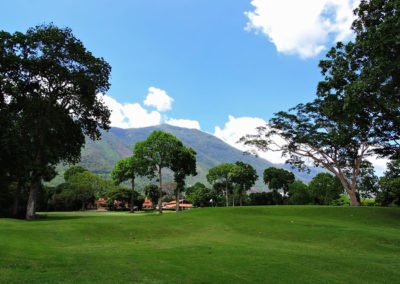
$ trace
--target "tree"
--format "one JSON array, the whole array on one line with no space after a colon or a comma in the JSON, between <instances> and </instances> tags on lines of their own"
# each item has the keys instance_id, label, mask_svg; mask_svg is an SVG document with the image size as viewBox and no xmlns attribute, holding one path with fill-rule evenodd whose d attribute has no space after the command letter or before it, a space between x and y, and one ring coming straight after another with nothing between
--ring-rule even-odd
<instances>
[{"instance_id":1,"label":"tree","mask_svg":"<svg viewBox=\"0 0 400 284\"><path fill-rule=\"evenodd\" d=\"M173 159L178 150L183 146L181 141L179 141L176 137L169 133L166 133L162 131L153 131L144 141L135 143L134 152L137 158L145 163L146 167L146 174L149 178L153 178L157 173L159 185L159 196L161 197L163 192L162 187L162 168L171 168ZM162 214L161 198L159 198L158 201L158 212Z\"/></svg>"},{"instance_id":2,"label":"tree","mask_svg":"<svg viewBox=\"0 0 400 284\"><path fill-rule=\"evenodd\" d=\"M343 186L338 178L328 173L318 173L311 181L309 184L309 188L311 195L314 204L325 205L329 205L333 200L338 199L343 192Z\"/></svg>"},{"instance_id":3,"label":"tree","mask_svg":"<svg viewBox=\"0 0 400 284\"><path fill-rule=\"evenodd\" d=\"M294 181L293 183L289 185L289 200L290 204L299 205L311 204L312 200L311 195L308 186L301 181Z\"/></svg>"},{"instance_id":4,"label":"tree","mask_svg":"<svg viewBox=\"0 0 400 284\"><path fill-rule=\"evenodd\" d=\"M75 174L80 173L87 171L88 171L87 169L83 167L78 165L79 166L75 166L71 167L64 172L64 179L67 183L69 181L70 177L74 176Z\"/></svg>"},{"instance_id":5,"label":"tree","mask_svg":"<svg viewBox=\"0 0 400 284\"><path fill-rule=\"evenodd\" d=\"M241 207L243 203L243 193L247 192L255 183L258 178L258 176L255 169L249 164L247 164L243 162L237 161L230 171L230 177L233 183L235 183L238 185L238 189L240 204Z\"/></svg>"},{"instance_id":6,"label":"tree","mask_svg":"<svg viewBox=\"0 0 400 284\"><path fill-rule=\"evenodd\" d=\"M153 207L158 203L162 196L162 191L160 195L159 187L157 185L153 184L149 184L144 187L144 190L146 195L151 201L153 205ZM160 202L159 204L159 208L161 206Z\"/></svg>"},{"instance_id":7,"label":"tree","mask_svg":"<svg viewBox=\"0 0 400 284\"><path fill-rule=\"evenodd\" d=\"M400 153L400 68L398 63L400 58L400 28L400 5L398 1L371 0L361 2L359 8L354 11L358 18L353 22L353 29L356 34L355 42L339 43L327 53L326 59L321 61L319 65L324 78L317 86L317 99L305 105L301 104L287 112L279 112L270 122L270 128L266 127L260 128L259 134L242 140L261 149L280 150L290 158L286 162L302 169L306 165L322 166L338 177L350 198L350 206L360 206L356 192L357 183L363 162L369 156L376 154L396 158ZM275 142L274 135L283 138L283 143L279 144Z\"/></svg>"},{"instance_id":8,"label":"tree","mask_svg":"<svg viewBox=\"0 0 400 284\"><path fill-rule=\"evenodd\" d=\"M209 183L214 185L219 183L224 185L223 194L225 195L226 207L230 206L229 205L228 192L230 187L232 187L232 183L230 173L233 167L233 164L228 163L224 163L210 169L206 177Z\"/></svg>"},{"instance_id":9,"label":"tree","mask_svg":"<svg viewBox=\"0 0 400 284\"><path fill-rule=\"evenodd\" d=\"M368 161L364 161L361 167L358 184L357 185L357 196L360 198L371 198L377 194L379 187L379 179L375 174L374 168L372 164Z\"/></svg>"},{"instance_id":10,"label":"tree","mask_svg":"<svg viewBox=\"0 0 400 284\"><path fill-rule=\"evenodd\" d=\"M376 199L377 202L384 206L386 206L394 204L400 206L400 159L392 162L388 164L388 169L381 178L379 182L380 190L377 194Z\"/></svg>"},{"instance_id":11,"label":"tree","mask_svg":"<svg viewBox=\"0 0 400 284\"><path fill-rule=\"evenodd\" d=\"M398 40L400 36L400 5L399 1L372 0L367 1L363 0L355 11L356 19L353 23L352 28L356 35L354 51L355 57L360 61L360 65L359 69L360 77L356 84L361 86L358 94L354 92L346 95L349 102L357 102L360 112L364 111L370 113L375 117L379 132L380 147L374 151L383 156L389 156L394 160L398 158L400 154L400 98L399 94L400 80L400 67L398 63L400 59L400 41Z\"/></svg>"},{"instance_id":12,"label":"tree","mask_svg":"<svg viewBox=\"0 0 400 284\"><path fill-rule=\"evenodd\" d=\"M101 178L92 173L88 171L78 172L69 178L69 187L72 191L75 199L80 201L82 205L81 210L85 210L85 209L90 201L94 201L96 197L96 193L102 186L103 182Z\"/></svg>"},{"instance_id":13,"label":"tree","mask_svg":"<svg viewBox=\"0 0 400 284\"><path fill-rule=\"evenodd\" d=\"M163 200L168 202L173 200L176 195L176 191L177 183L173 181L166 181L168 182L163 182L163 188L165 195L165 196L163 199Z\"/></svg>"},{"instance_id":14,"label":"tree","mask_svg":"<svg viewBox=\"0 0 400 284\"><path fill-rule=\"evenodd\" d=\"M184 146L180 146L182 147L177 148L172 160L171 168L174 172L174 178L176 185L176 212L179 212L179 205L180 193L184 190L185 184L185 180L186 176L190 175L194 176L197 175L196 168L196 152L192 148L188 148Z\"/></svg>"},{"instance_id":15,"label":"tree","mask_svg":"<svg viewBox=\"0 0 400 284\"><path fill-rule=\"evenodd\" d=\"M249 196L251 205L279 205L283 204L283 199L281 195L276 191L273 191L269 192L261 192L251 193Z\"/></svg>"},{"instance_id":16,"label":"tree","mask_svg":"<svg viewBox=\"0 0 400 284\"><path fill-rule=\"evenodd\" d=\"M130 204L130 209L132 214L133 212L134 203L140 194L136 191L119 185L117 185L107 193L107 197L108 197L110 201L112 201L116 200L121 202L125 206L126 203Z\"/></svg>"},{"instance_id":17,"label":"tree","mask_svg":"<svg viewBox=\"0 0 400 284\"><path fill-rule=\"evenodd\" d=\"M134 213L134 207L135 199L138 195L136 194L135 187L135 180L136 176L140 176L145 175L145 161L138 159L135 155L127 158L119 160L116 165L111 174L111 176L115 183L118 185L124 181L131 180L131 189L132 193L130 195L131 198L129 202L130 206L130 213Z\"/></svg>"},{"instance_id":18,"label":"tree","mask_svg":"<svg viewBox=\"0 0 400 284\"><path fill-rule=\"evenodd\" d=\"M283 192L283 196L285 196L286 197L289 190L289 185L295 181L295 177L293 173L281 168L270 167L266 169L265 168L263 175L264 183L268 185L269 189L276 191L280 190L280 188Z\"/></svg>"},{"instance_id":19,"label":"tree","mask_svg":"<svg viewBox=\"0 0 400 284\"><path fill-rule=\"evenodd\" d=\"M81 148L85 143L84 133L92 139L99 139L101 135L100 129L108 129L110 112L104 104L98 93L103 93L108 90L110 85L108 81L111 68L103 59L94 57L72 33L69 28L61 29L51 24L29 29L25 34L18 32L10 34L1 30L0 35L0 95L1 113L0 117L8 119L7 131L1 131L0 140L6 144L13 142L9 135L16 133L23 136L17 137L17 141L25 141L16 150L25 153L24 157L14 156L19 164L25 163L27 167L23 170L30 173L30 181L29 197L27 206L26 219L34 219L37 193L40 184L47 167L55 165L61 161L72 163L79 161Z\"/></svg>"},{"instance_id":20,"label":"tree","mask_svg":"<svg viewBox=\"0 0 400 284\"><path fill-rule=\"evenodd\" d=\"M207 207L211 206L217 202L217 196L213 190L209 188L208 188L203 184L199 182L197 182L192 186L187 188L186 191L186 199L187 199L194 204L193 205L201 207Z\"/></svg>"}]
</instances>

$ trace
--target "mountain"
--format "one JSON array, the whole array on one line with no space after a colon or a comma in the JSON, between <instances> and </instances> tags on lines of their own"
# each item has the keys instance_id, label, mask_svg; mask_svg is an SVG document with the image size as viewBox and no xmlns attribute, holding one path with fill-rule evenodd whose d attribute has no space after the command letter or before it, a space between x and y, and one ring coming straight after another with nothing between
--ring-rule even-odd
<instances>
[{"instance_id":1,"label":"mountain","mask_svg":"<svg viewBox=\"0 0 400 284\"><path fill-rule=\"evenodd\" d=\"M199 182L207 183L206 178L209 169L222 163L233 163L240 161L251 164L256 170L260 177L255 186L256 190L263 190L267 187L262 183L262 174L266 167L277 166L267 160L249 155L245 155L239 150L229 145L213 135L194 129L182 128L165 124L161 125L141 128L124 129L113 127L107 132L103 131L101 140L95 141L87 139L86 144L82 151L82 157L80 165L105 178L110 178L110 174L119 159L127 157L132 155L132 151L136 142L145 140L150 133L155 130L161 130L172 134L182 141L185 146L193 148L197 153L197 176L188 178L187 183L189 185ZM171 172L167 171L163 175L166 181L172 181L173 177ZM144 184L148 182L146 179L138 179L138 188L142 188ZM60 184L63 180L60 174L51 184ZM68 168L66 165L61 165L57 168L61 174L64 170ZM303 180L307 180L307 177L299 177Z\"/></svg>"}]
</instances>

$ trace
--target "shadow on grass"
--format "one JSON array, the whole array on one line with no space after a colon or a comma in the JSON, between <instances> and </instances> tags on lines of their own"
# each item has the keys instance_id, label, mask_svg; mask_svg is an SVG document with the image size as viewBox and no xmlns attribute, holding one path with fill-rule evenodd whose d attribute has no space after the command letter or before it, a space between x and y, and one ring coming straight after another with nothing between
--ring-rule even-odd
<instances>
[{"instance_id":1,"label":"shadow on grass","mask_svg":"<svg viewBox=\"0 0 400 284\"><path fill-rule=\"evenodd\" d=\"M92 216L86 216L80 215L76 216L66 215L65 216L61 215L53 215L41 214L37 214L36 217L35 221L56 221L67 220L76 219L89 218Z\"/></svg>"}]
</instances>

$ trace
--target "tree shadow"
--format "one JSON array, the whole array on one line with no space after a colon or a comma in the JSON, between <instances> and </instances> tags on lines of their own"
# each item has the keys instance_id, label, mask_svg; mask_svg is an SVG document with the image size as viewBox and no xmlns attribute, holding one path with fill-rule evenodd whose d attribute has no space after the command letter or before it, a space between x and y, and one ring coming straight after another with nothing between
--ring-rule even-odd
<instances>
[{"instance_id":1,"label":"tree shadow","mask_svg":"<svg viewBox=\"0 0 400 284\"><path fill-rule=\"evenodd\" d=\"M35 220L40 222L43 221L58 221L65 220L78 219L87 218L91 216L86 216L80 215L76 216L66 215L65 216L59 215L53 215L41 214L37 214Z\"/></svg>"}]
</instances>

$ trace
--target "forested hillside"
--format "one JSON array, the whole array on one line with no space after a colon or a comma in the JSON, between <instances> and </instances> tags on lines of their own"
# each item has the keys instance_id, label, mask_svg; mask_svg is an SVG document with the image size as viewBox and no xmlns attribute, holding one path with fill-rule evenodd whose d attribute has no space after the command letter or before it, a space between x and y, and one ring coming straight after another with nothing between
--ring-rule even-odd
<instances>
[{"instance_id":1,"label":"forested hillside","mask_svg":"<svg viewBox=\"0 0 400 284\"><path fill-rule=\"evenodd\" d=\"M119 159L130 156L136 142L144 140L154 130L161 130L172 134L182 141L185 146L193 148L197 153L197 169L198 175L188 179L187 183L190 185L198 181L206 183L206 175L209 169L222 163L233 163L237 161L241 161L253 165L261 178L264 169L273 165L273 164L266 160L249 155L245 155L240 151L212 135L195 129L188 129L164 124L159 126L140 128L124 129L112 127L109 132L102 132L102 140L96 141L86 140L86 144L82 152L82 159L80 164L84 167L95 173L104 177L109 177L112 170ZM266 188L260 178L255 187L256 189L261 190ZM63 180L59 175L51 184L58 184ZM165 171L164 175L167 180L172 180L172 175ZM69 166L63 165L57 167L61 173ZM141 187L143 180L138 180L138 186Z\"/></svg>"}]
</instances>

